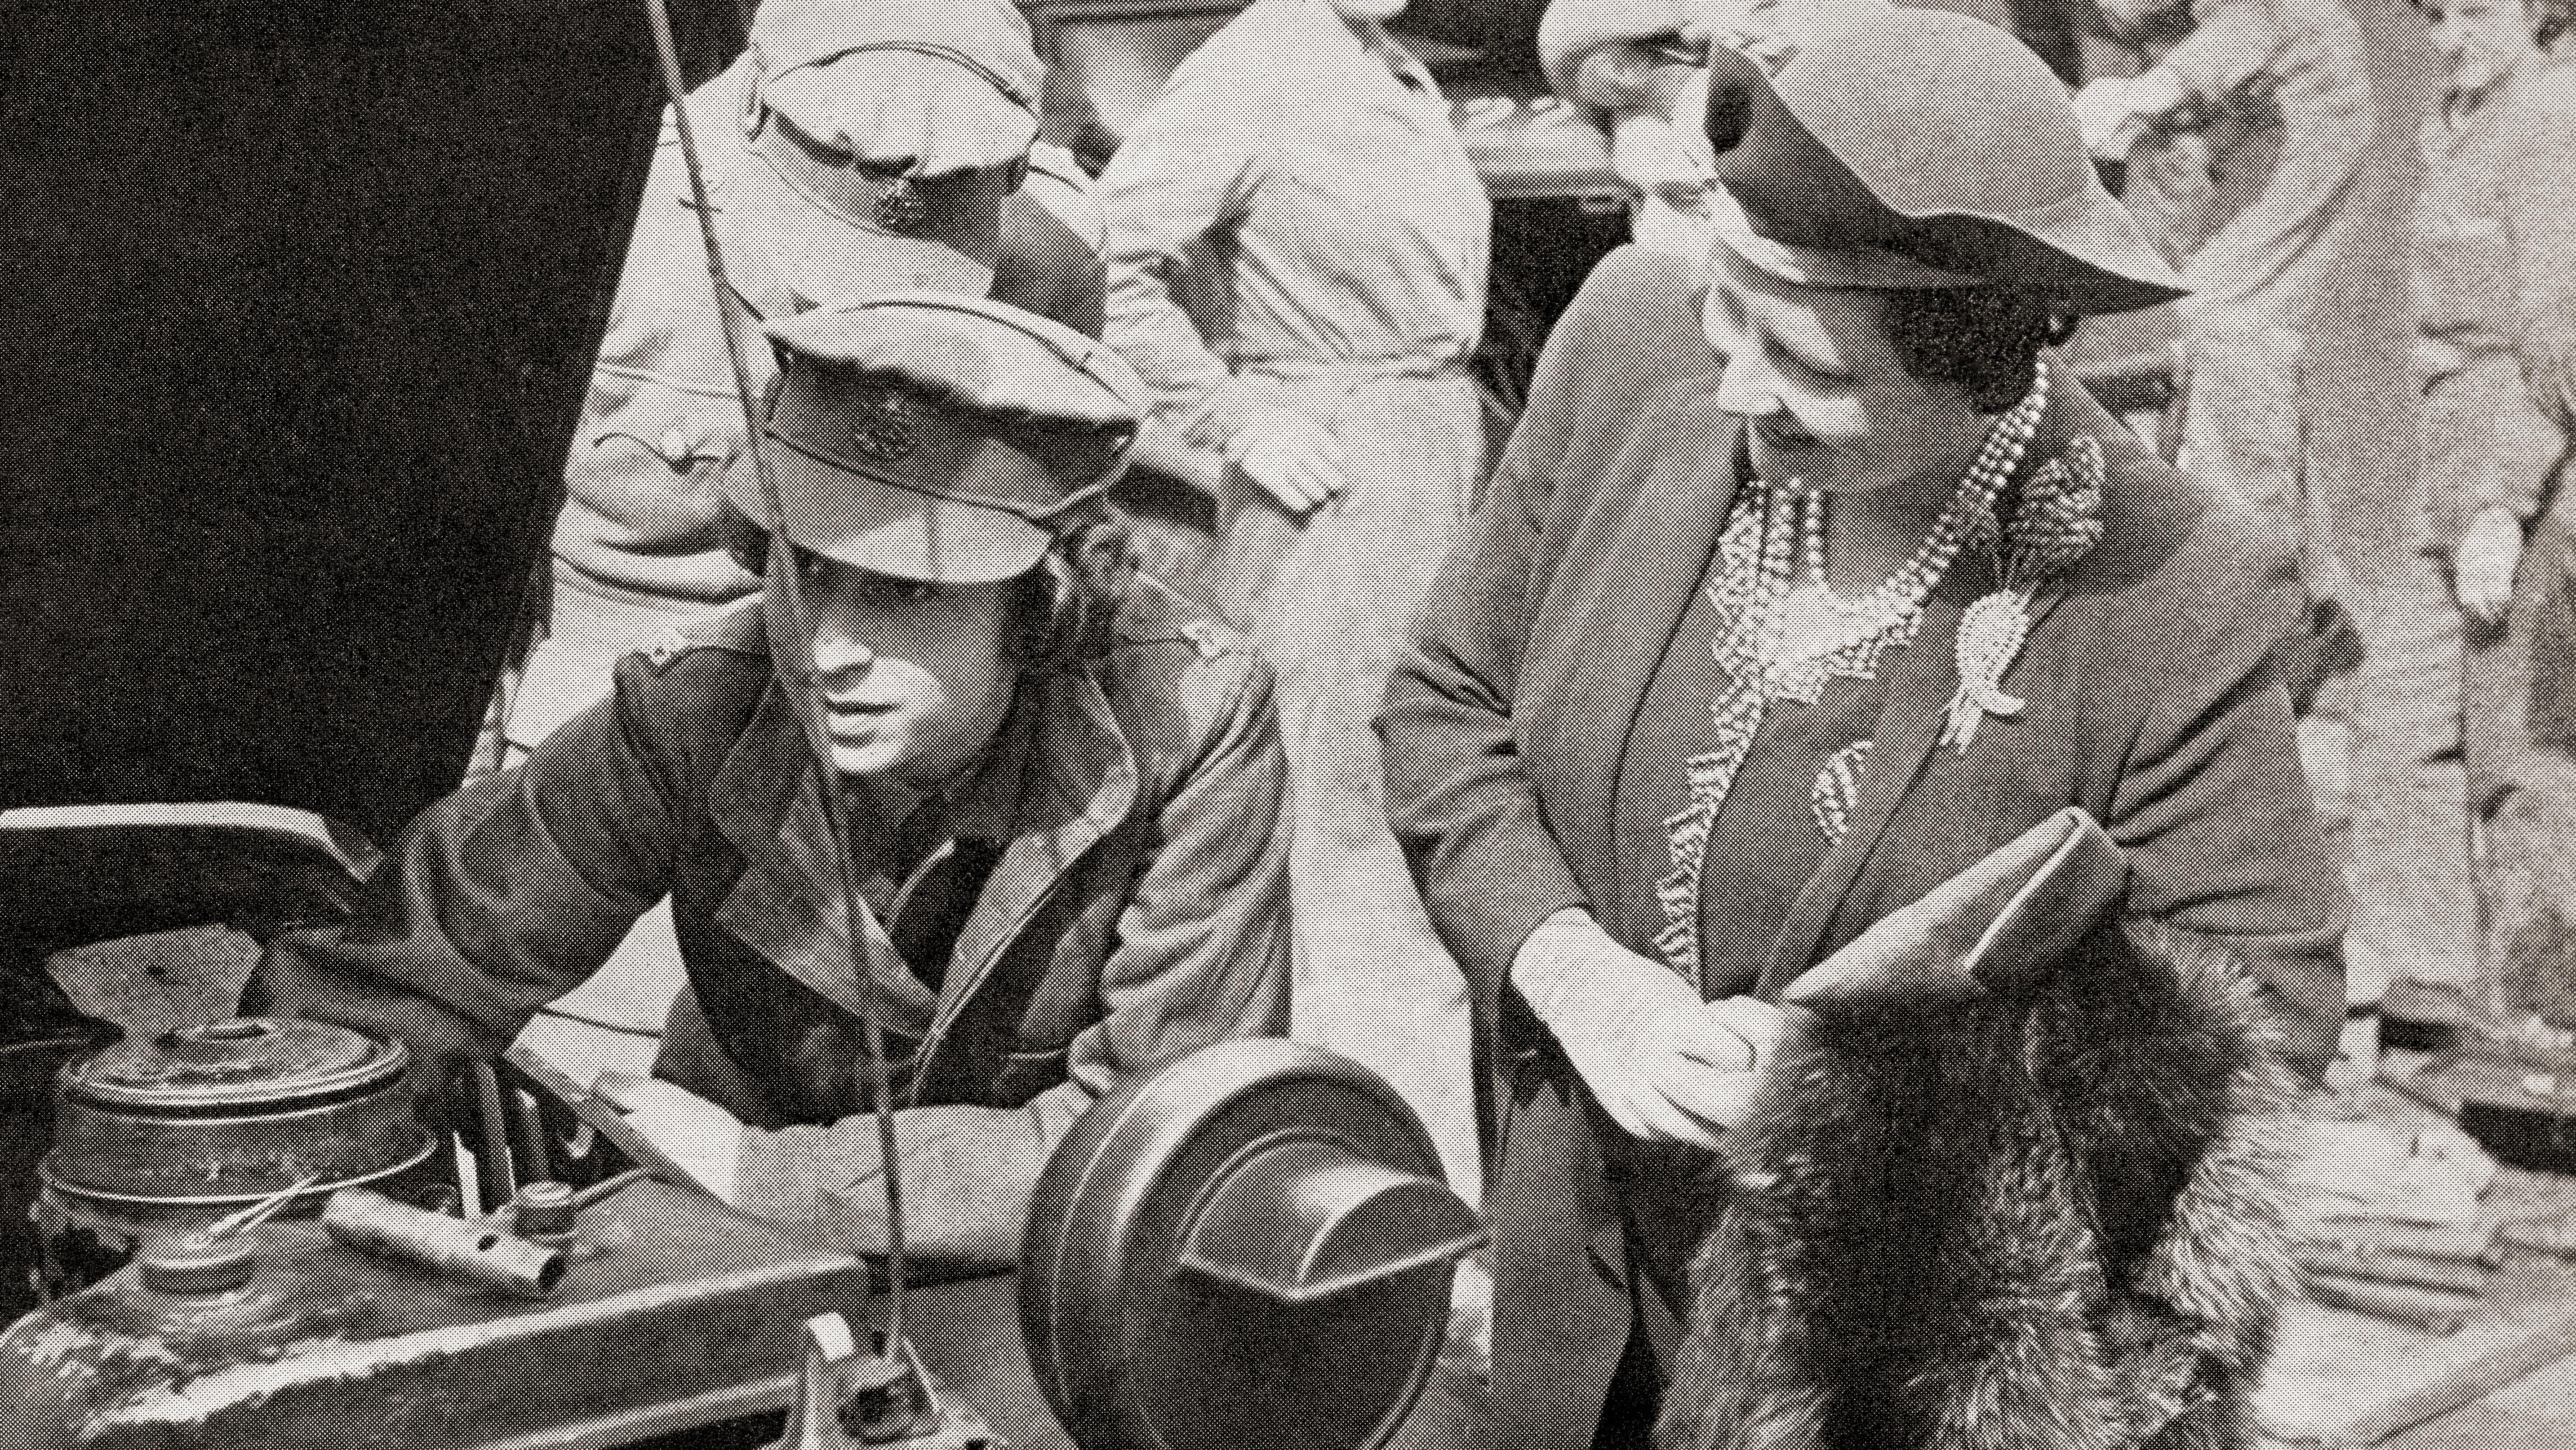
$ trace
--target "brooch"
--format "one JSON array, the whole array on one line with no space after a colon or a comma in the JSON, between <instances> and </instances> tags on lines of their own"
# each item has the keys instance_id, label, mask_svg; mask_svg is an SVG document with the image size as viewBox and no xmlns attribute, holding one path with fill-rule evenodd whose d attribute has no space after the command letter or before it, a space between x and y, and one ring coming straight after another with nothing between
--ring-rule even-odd
<instances>
[{"instance_id":1,"label":"brooch","mask_svg":"<svg viewBox=\"0 0 2576 1450\"><path fill-rule=\"evenodd\" d=\"M2002 690L2002 680L2023 649L2039 611L2037 600L2098 544L2102 533L2101 510L2106 467L2098 440L2082 435L2071 441L2063 455L2040 468L2020 490L2013 518L2004 530L2003 587L1971 603L1960 620L1955 649L1959 685L1948 707L1942 741L1966 751L1985 715L2018 716L2027 702Z\"/></svg>"}]
</instances>

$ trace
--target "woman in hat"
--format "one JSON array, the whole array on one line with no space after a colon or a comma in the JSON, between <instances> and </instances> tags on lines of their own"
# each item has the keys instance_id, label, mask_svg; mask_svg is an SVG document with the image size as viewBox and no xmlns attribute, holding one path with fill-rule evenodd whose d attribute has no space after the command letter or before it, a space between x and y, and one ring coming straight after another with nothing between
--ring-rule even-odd
<instances>
[{"instance_id":1,"label":"woman in hat","mask_svg":"<svg viewBox=\"0 0 2576 1450\"><path fill-rule=\"evenodd\" d=\"M1718 238L1704 264L1632 248L1604 260L1550 338L1526 413L1395 668L1383 717L1389 811L1437 926L1470 977L1485 1083L1496 1284L1493 1398L1506 1445L1642 1444L1692 1310L1690 1255L1730 1200L1730 1134L1770 1086L1762 1069L1806 1021L1774 1004L1787 983L1997 850L2077 809L2098 821L2125 883L2100 903L2182 941L2216 940L2242 965L2301 1068L2321 1071L2341 1019L2340 882L2315 829L2272 650L2302 609L2290 556L2234 506L2160 464L2050 362L2075 319L2175 297L2175 279L2093 174L2064 88L2030 51L1986 24L1939 11L1867 7L1796 18L1759 62L1721 50L1708 119L1720 182ZM1787 1394L1687 1428L1689 1444L2115 1444L2040 1429L2108 1380L2012 1385L1997 1406L1977 1375L1878 1380L1880 1402L1819 1361L1784 1371ZM2249 1349L2250 1328L2189 1320L2228 1296L2185 1272L2177 1355ZM1915 1225L1877 1246L1891 1275L1920 1270L1951 1227ZM2116 1218L2172 1203L2171 1182L2109 1211ZM1995 1241L2081 1226L2010 1218ZM1762 1414L1811 1436L1764 1440L1747 1425ZM2147 1063L2140 1081L2209 1092ZM2134 1264L2097 1263L2117 1294ZM2112 1394L2106 1416L2152 1409Z\"/></svg>"}]
</instances>

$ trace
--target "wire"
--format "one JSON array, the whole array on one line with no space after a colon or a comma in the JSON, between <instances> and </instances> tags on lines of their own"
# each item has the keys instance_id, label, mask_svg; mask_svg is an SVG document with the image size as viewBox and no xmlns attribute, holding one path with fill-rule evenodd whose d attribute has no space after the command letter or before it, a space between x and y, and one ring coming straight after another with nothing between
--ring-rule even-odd
<instances>
[{"instance_id":1,"label":"wire","mask_svg":"<svg viewBox=\"0 0 2576 1450\"><path fill-rule=\"evenodd\" d=\"M765 448L739 326L743 305L728 281L716 232L666 0L645 0L688 176L751 460L771 529L783 537L786 523L783 501ZM854 978L863 983L867 998L860 1016L880 1147L887 1220L887 1280L885 1348L889 1356L900 1353L906 1293L906 1237L891 1087L881 1008L882 985L861 956L860 935L854 928L846 936ZM835 769L817 744L819 802L831 843L845 918L855 923L857 916L849 837ZM791 639L809 638L793 541L781 538L789 547L773 571L778 592L770 603L785 610ZM809 743L829 739L816 690L790 688Z\"/></svg>"}]
</instances>

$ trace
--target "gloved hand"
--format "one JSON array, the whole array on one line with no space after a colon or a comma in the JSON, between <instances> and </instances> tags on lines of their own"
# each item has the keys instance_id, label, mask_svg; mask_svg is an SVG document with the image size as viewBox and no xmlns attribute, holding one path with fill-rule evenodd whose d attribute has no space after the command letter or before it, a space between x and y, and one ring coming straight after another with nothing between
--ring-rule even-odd
<instances>
[{"instance_id":1,"label":"gloved hand","mask_svg":"<svg viewBox=\"0 0 2576 1450\"><path fill-rule=\"evenodd\" d=\"M740 1173L746 1127L720 1106L669 1081L617 1072L602 1072L593 1084L592 1095L624 1114L628 1123L711 1195L738 1207L743 1201Z\"/></svg>"},{"instance_id":2,"label":"gloved hand","mask_svg":"<svg viewBox=\"0 0 2576 1450\"><path fill-rule=\"evenodd\" d=\"M1695 126L1679 126L1671 117L1652 110L1637 110L1619 116L1612 127L1612 162L1617 175L1642 194L1656 196L1684 211L1698 211L1708 187L1714 183L1714 171L1705 134Z\"/></svg>"},{"instance_id":3,"label":"gloved hand","mask_svg":"<svg viewBox=\"0 0 2576 1450\"><path fill-rule=\"evenodd\" d=\"M2455 593L2463 612L2480 625L2491 628L2503 620L2510 606L2514 579L2524 545L2523 522L2509 509L2491 504L2474 513L2455 552Z\"/></svg>"},{"instance_id":4,"label":"gloved hand","mask_svg":"<svg viewBox=\"0 0 2576 1450\"><path fill-rule=\"evenodd\" d=\"M1315 421L1283 408L1263 407L1246 420L1225 440L1224 456L1290 515L1302 515L1348 487L1349 453L1339 437Z\"/></svg>"},{"instance_id":5,"label":"gloved hand","mask_svg":"<svg viewBox=\"0 0 2576 1450\"><path fill-rule=\"evenodd\" d=\"M1571 908L1547 919L1522 947L1510 968L1513 985L1558 1041L1580 1076L1618 1127L1643 1141L1684 1143L1719 1151L1752 1102L1764 1060L1775 1053L1785 1019L1780 1009L1746 997L1703 1003L1694 988L1663 964L1627 950L1611 939L1587 912Z\"/></svg>"}]
</instances>

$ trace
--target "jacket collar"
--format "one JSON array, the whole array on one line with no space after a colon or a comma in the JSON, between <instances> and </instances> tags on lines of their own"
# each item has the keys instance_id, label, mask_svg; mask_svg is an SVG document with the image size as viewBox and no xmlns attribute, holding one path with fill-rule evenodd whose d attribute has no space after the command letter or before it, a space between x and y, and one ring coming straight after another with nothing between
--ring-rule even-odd
<instances>
[{"instance_id":1,"label":"jacket collar","mask_svg":"<svg viewBox=\"0 0 2576 1450\"><path fill-rule=\"evenodd\" d=\"M1089 673L1024 675L1019 703L992 753L958 799L952 827L958 836L1003 843L1003 852L961 934L936 1002L903 966L866 905L845 900L822 809L822 772L778 683L769 683L754 717L711 782L707 804L713 824L744 860L744 869L714 919L747 947L846 1011L862 1013L871 998L866 982L852 973L851 909L858 912L861 952L897 1018L888 1027L930 1039L947 1029L1054 887L1098 841L1132 813L1139 793L1136 758L1098 683Z\"/></svg>"}]
</instances>

